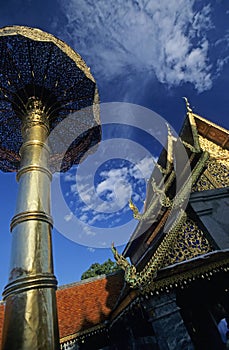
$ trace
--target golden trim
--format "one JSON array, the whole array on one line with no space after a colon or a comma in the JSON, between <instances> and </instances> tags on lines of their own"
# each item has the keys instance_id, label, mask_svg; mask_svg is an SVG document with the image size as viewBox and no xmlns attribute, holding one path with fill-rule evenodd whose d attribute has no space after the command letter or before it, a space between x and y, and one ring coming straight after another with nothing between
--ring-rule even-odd
<instances>
[{"instance_id":1,"label":"golden trim","mask_svg":"<svg viewBox=\"0 0 229 350\"><path fill-rule=\"evenodd\" d=\"M131 288L138 288L142 289L144 285L148 283L149 278L153 278L156 277L157 272L162 266L166 253L171 246L173 242L176 237L178 231L183 224L186 218L186 213L181 209L179 213L177 213L177 217L173 223L166 236L161 243L145 267L140 272L136 272L135 266L130 264L122 255L118 253L116 248L115 248L113 243L112 245L112 250L114 257L118 264L125 272L125 279L129 284Z\"/></svg>"},{"instance_id":2,"label":"golden trim","mask_svg":"<svg viewBox=\"0 0 229 350\"><path fill-rule=\"evenodd\" d=\"M150 245L151 243L157 235L161 229L164 225L171 211L169 208L164 214L159 223L154 230L146 242L147 245Z\"/></svg>"},{"instance_id":3,"label":"golden trim","mask_svg":"<svg viewBox=\"0 0 229 350\"><path fill-rule=\"evenodd\" d=\"M103 325L99 324L99 325L94 326L84 331L80 331L60 338L60 344L62 344L68 341L73 340L77 338L82 336L87 335L87 334L92 332L101 330L106 329L106 325L102 324Z\"/></svg>"},{"instance_id":4,"label":"golden trim","mask_svg":"<svg viewBox=\"0 0 229 350\"><path fill-rule=\"evenodd\" d=\"M209 153L206 151L204 151L201 156L198 162L193 169L191 174L185 183L177 194L175 198L174 197L173 207L176 207L174 208L181 206L183 203L188 197L190 193L190 191L193 185L195 184L203 170L209 158Z\"/></svg>"},{"instance_id":5,"label":"golden trim","mask_svg":"<svg viewBox=\"0 0 229 350\"><path fill-rule=\"evenodd\" d=\"M178 232L182 227L187 217L185 211L181 208L183 203L188 197L191 187L197 180L204 168L209 157L209 153L206 151L202 153L202 154L198 162L195 166L191 174L187 180L174 199L172 206L173 210L178 210L177 217L167 233L151 258L145 267L140 272L136 272L136 267L128 262L122 255L118 253L113 244L112 245L112 249L115 260L116 259L117 263L125 272L125 280L129 283L131 288L144 288L144 285L147 285L149 280L155 277L158 270L162 267L164 260L176 237Z\"/></svg>"},{"instance_id":6,"label":"golden trim","mask_svg":"<svg viewBox=\"0 0 229 350\"><path fill-rule=\"evenodd\" d=\"M95 80L90 71L90 69L86 64L82 57L63 41L57 38L51 34L43 31L39 29L24 26L20 26L14 25L16 26L10 26L4 27L0 29L0 36L21 35L35 41L50 42L54 44L63 52L74 61L76 65L85 75L91 81L96 84ZM97 87L95 86L94 98L93 105L93 111L96 123L100 126L100 116L99 99L99 95Z\"/></svg>"},{"instance_id":7,"label":"golden trim","mask_svg":"<svg viewBox=\"0 0 229 350\"><path fill-rule=\"evenodd\" d=\"M17 225L23 222L31 220L37 220L42 221L48 223L53 229L53 220L51 216L46 213L42 211L30 211L32 212L26 211L28 212L22 212L14 216L11 221L10 227L11 233L14 228Z\"/></svg>"},{"instance_id":8,"label":"golden trim","mask_svg":"<svg viewBox=\"0 0 229 350\"><path fill-rule=\"evenodd\" d=\"M22 151L23 153L24 148L26 148L28 146L33 146L33 145L42 147L44 149L48 152L50 152L50 149L48 145L47 144L47 143L37 140L33 139L35 140L31 140L23 143L20 149L19 153L21 156Z\"/></svg>"},{"instance_id":9,"label":"golden trim","mask_svg":"<svg viewBox=\"0 0 229 350\"><path fill-rule=\"evenodd\" d=\"M37 171L45 173L49 178L51 182L52 180L52 174L50 170L42 166L34 165L25 166L20 168L17 173L16 176L16 180L19 181L21 176L26 173L32 171Z\"/></svg>"},{"instance_id":10,"label":"golden trim","mask_svg":"<svg viewBox=\"0 0 229 350\"><path fill-rule=\"evenodd\" d=\"M199 140L199 136L197 126L194 118L192 113L189 113L188 117L189 119L192 132L193 135L194 147L195 152L197 153L201 152L201 149Z\"/></svg>"},{"instance_id":11,"label":"golden trim","mask_svg":"<svg viewBox=\"0 0 229 350\"><path fill-rule=\"evenodd\" d=\"M225 165L228 165L229 163L228 158L229 160L229 150L224 148L221 146L215 143L207 138L200 135L199 137L200 143L202 150L205 150L209 152L212 159L213 158L214 158L222 162L226 161Z\"/></svg>"},{"instance_id":12,"label":"golden trim","mask_svg":"<svg viewBox=\"0 0 229 350\"><path fill-rule=\"evenodd\" d=\"M204 174L206 177L212 184L215 188L222 188L221 184L214 178L208 169L206 169L204 173Z\"/></svg>"},{"instance_id":13,"label":"golden trim","mask_svg":"<svg viewBox=\"0 0 229 350\"><path fill-rule=\"evenodd\" d=\"M199 137L200 141L201 148L209 152L210 156L209 160L207 162L207 168L200 178L195 186L193 186L192 191L199 191L217 188L220 188L229 186L229 180L228 176L229 166L229 150L225 149L204 137L200 135Z\"/></svg>"},{"instance_id":14,"label":"golden trim","mask_svg":"<svg viewBox=\"0 0 229 350\"><path fill-rule=\"evenodd\" d=\"M142 287L143 285L148 283L149 278L157 277L156 276L157 272L162 266L166 255L168 251L171 247L177 235L177 233L185 222L187 216L185 212L181 209L177 216L176 220L174 222L163 240L147 264L139 274L140 279L137 283Z\"/></svg>"},{"instance_id":15,"label":"golden trim","mask_svg":"<svg viewBox=\"0 0 229 350\"><path fill-rule=\"evenodd\" d=\"M146 293L150 291L156 291L164 289L169 289L185 286L190 283L197 278L198 279L211 278L215 272L224 271L229 271L229 266L228 268L229 261L229 257L221 261L209 263L205 266L202 266L194 268L190 271L180 272L172 276L168 276L160 280L159 281L155 280L149 285L144 290Z\"/></svg>"},{"instance_id":16,"label":"golden trim","mask_svg":"<svg viewBox=\"0 0 229 350\"><path fill-rule=\"evenodd\" d=\"M14 281L12 282L7 285L6 286L2 295L3 295L3 300L4 300L11 295L12 295L26 291L36 288L52 288L57 289L57 281L54 275L50 274L50 275L46 274L42 274L40 275L30 276L23 278L19 279L18 278L16 282Z\"/></svg>"},{"instance_id":17,"label":"golden trim","mask_svg":"<svg viewBox=\"0 0 229 350\"><path fill-rule=\"evenodd\" d=\"M164 207L168 208L172 206L172 202L168 196L166 196L166 192L170 186L172 182L175 177L175 173L172 169L173 165L173 142L178 140L175 136L173 136L169 125L170 124L166 123L168 136L167 139L167 153L166 164L164 168L156 162L154 164L155 166L161 173L164 176L158 186L152 175L151 178L151 184L154 194L154 195L148 207L145 206L146 209L143 214L139 213L138 209L130 199L129 203L129 207L133 212L133 217L138 220L141 221L150 216L151 216L151 220L156 217L153 215L153 211L158 203L158 202ZM170 175L165 185L164 184L164 179L170 172ZM163 184L165 188L162 188Z\"/></svg>"},{"instance_id":18,"label":"golden trim","mask_svg":"<svg viewBox=\"0 0 229 350\"><path fill-rule=\"evenodd\" d=\"M184 141L182 141L184 145L192 151L192 152L197 153L201 152L201 149L199 141L199 137L197 126L194 118L194 114L190 106L188 99L185 97L183 97L185 100L187 110L187 114L191 128L193 139L194 145L190 145L190 144Z\"/></svg>"},{"instance_id":19,"label":"golden trim","mask_svg":"<svg viewBox=\"0 0 229 350\"><path fill-rule=\"evenodd\" d=\"M177 139L174 135L173 137L173 135L170 127L168 123L166 123L167 127L168 134L167 149L167 157L166 170L165 174L168 174L171 169L173 162L173 142L178 140Z\"/></svg>"},{"instance_id":20,"label":"golden trim","mask_svg":"<svg viewBox=\"0 0 229 350\"><path fill-rule=\"evenodd\" d=\"M164 266L172 265L180 262L189 260L197 256L203 255L213 250L212 246L209 243L202 230L198 226L195 221L194 221L188 217L184 224L179 231L176 240L168 253L164 262Z\"/></svg>"},{"instance_id":21,"label":"golden trim","mask_svg":"<svg viewBox=\"0 0 229 350\"><path fill-rule=\"evenodd\" d=\"M229 135L229 130L226 129L208 120L203 117L200 116L200 115L193 113L194 118L196 118L204 122L210 126L211 126L219 130L220 130Z\"/></svg>"},{"instance_id":22,"label":"golden trim","mask_svg":"<svg viewBox=\"0 0 229 350\"><path fill-rule=\"evenodd\" d=\"M95 81L91 73L85 62L78 53L77 53L69 46L63 41L48 33L36 28L33 28L24 26L20 26L14 25L16 26L8 26L0 29L0 36L21 35L35 41L50 42L54 43L57 47L73 60L79 68L83 71L87 78L94 82L96 82Z\"/></svg>"}]
</instances>

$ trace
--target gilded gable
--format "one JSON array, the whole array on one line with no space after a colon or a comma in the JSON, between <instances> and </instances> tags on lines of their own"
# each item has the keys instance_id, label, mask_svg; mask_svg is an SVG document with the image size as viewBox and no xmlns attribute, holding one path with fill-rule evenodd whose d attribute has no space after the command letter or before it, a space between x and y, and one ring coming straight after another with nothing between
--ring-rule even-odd
<instances>
[{"instance_id":1,"label":"gilded gable","mask_svg":"<svg viewBox=\"0 0 229 350\"><path fill-rule=\"evenodd\" d=\"M178 233L177 232L177 237L171 249L168 253L164 261L164 266L172 265L176 263L194 258L194 257L208 253L213 250L204 233L198 226L196 222L190 218L187 218L186 222L182 226Z\"/></svg>"},{"instance_id":2,"label":"gilded gable","mask_svg":"<svg viewBox=\"0 0 229 350\"><path fill-rule=\"evenodd\" d=\"M200 135L199 138L200 145L202 150L210 152L210 157L207 163L207 167L206 169L199 179L197 183L193 186L192 191L193 192L225 187L229 186L229 151L223 148L215 143Z\"/></svg>"}]
</instances>

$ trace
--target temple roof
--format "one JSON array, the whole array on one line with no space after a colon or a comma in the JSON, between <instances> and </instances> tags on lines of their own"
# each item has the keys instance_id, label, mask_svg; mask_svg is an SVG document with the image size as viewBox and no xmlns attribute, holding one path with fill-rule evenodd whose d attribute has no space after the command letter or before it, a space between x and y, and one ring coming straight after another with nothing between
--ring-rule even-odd
<instances>
[{"instance_id":1,"label":"temple roof","mask_svg":"<svg viewBox=\"0 0 229 350\"><path fill-rule=\"evenodd\" d=\"M122 273L117 273L106 276L104 275L97 278L90 279L77 283L61 287L57 292L57 297L58 315L59 323L60 339L76 333L82 332L98 325L107 320L111 311L114 307L121 290L123 283Z\"/></svg>"},{"instance_id":2,"label":"temple roof","mask_svg":"<svg viewBox=\"0 0 229 350\"><path fill-rule=\"evenodd\" d=\"M60 341L64 342L77 336L83 333L86 333L105 322L108 318L117 301L123 286L123 274L118 271L117 272L109 275L104 275L59 287L57 291L57 301L58 317L60 337ZM4 305L3 301L0 305L0 343L1 343L4 312Z\"/></svg>"},{"instance_id":3,"label":"temple roof","mask_svg":"<svg viewBox=\"0 0 229 350\"><path fill-rule=\"evenodd\" d=\"M226 129L196 114L193 114L196 124L198 132L200 135L219 145L224 148L229 149L229 131Z\"/></svg>"},{"instance_id":4,"label":"temple roof","mask_svg":"<svg viewBox=\"0 0 229 350\"><path fill-rule=\"evenodd\" d=\"M187 148L187 154L190 154L190 150L194 151L195 147L197 155L201 148L199 138L203 137L224 149L229 150L229 131L222 127L194 113L188 103L187 114L180 132L180 137L184 143L185 148L189 145L190 148ZM145 220L141 220L138 224L123 252L123 256L128 256L132 258L133 253L136 249L140 251L141 249L142 256L146 250L143 246L143 241L146 241L147 236L150 240L150 242L147 241L147 249L149 244L153 240L155 235L152 236L152 232L157 231L157 229L161 227L161 223L166 217L166 212L160 214L157 221L151 220L150 222L150 217ZM145 202L145 211L147 211L153 194L153 189L150 181L149 180ZM163 149L158 161L159 165L165 168L166 156L167 152ZM151 177L154 177L155 169L154 170Z\"/></svg>"}]
</instances>

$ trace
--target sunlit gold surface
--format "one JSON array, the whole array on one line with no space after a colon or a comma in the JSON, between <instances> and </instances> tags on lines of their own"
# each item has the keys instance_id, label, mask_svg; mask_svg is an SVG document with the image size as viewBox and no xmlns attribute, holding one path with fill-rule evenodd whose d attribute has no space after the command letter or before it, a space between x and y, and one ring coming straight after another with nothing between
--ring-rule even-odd
<instances>
[{"instance_id":1,"label":"sunlit gold surface","mask_svg":"<svg viewBox=\"0 0 229 350\"><path fill-rule=\"evenodd\" d=\"M130 264L123 256L118 253L114 246L112 246L112 250L117 263L125 272L125 279L131 288L140 288L140 290L144 290L147 285L149 281L153 281L156 276L158 271L163 265L163 263L169 250L173 244L175 240L180 229L184 223L186 219L186 213L181 209L176 218L172 224L166 237L161 243L149 261L141 271L137 273L135 266Z\"/></svg>"},{"instance_id":2,"label":"sunlit gold surface","mask_svg":"<svg viewBox=\"0 0 229 350\"><path fill-rule=\"evenodd\" d=\"M197 223L189 218L188 217L186 221L183 225L179 231L176 239L173 245L165 258L164 265L165 266L171 265L179 262L188 260L201 255L211 252L213 249L211 246L202 230L198 227Z\"/></svg>"},{"instance_id":3,"label":"sunlit gold surface","mask_svg":"<svg viewBox=\"0 0 229 350\"><path fill-rule=\"evenodd\" d=\"M23 122L22 132L24 141L21 151L21 169L18 174L19 188L15 215L11 222L12 234L12 250L10 268L9 282L4 291L4 297L6 302L3 338L3 350L55 350L59 348L59 341L55 291L57 282L53 272L51 233L52 220L50 214L50 173L48 169L49 149L45 144L49 131L47 118L40 109L35 106L28 111Z\"/></svg>"},{"instance_id":4,"label":"sunlit gold surface","mask_svg":"<svg viewBox=\"0 0 229 350\"><path fill-rule=\"evenodd\" d=\"M159 164L155 162L155 167L161 172L162 178L158 186L153 176L151 178L150 183L152 187L154 195L150 201L149 205L145 205L145 210L143 214L139 213L138 209L132 201L133 200L129 200L129 206L133 213L133 217L138 220L142 221L150 217L152 219L157 217L158 213L155 209L157 208L159 203L159 209L161 206L166 207L171 207L172 203L166 195L166 190L170 187L171 183L174 179L175 175L174 171L172 171L173 163L173 149L174 145L172 144L176 141L176 137L173 136L170 128L167 123L168 136L167 147L167 156L165 168ZM170 173L170 175L167 181L165 181L165 177ZM164 185L165 182L165 187Z\"/></svg>"},{"instance_id":5,"label":"sunlit gold surface","mask_svg":"<svg viewBox=\"0 0 229 350\"><path fill-rule=\"evenodd\" d=\"M140 272L136 267L128 263L123 256L119 255L113 250L117 263L125 272L125 279L132 288L138 289L142 293L147 293L156 290L157 295L161 291L168 291L172 288L185 285L196 278L209 278L215 273L222 271L228 271L228 258L206 264L206 265L201 264L190 271L179 271L179 274L168 276L165 279L157 280L156 275L162 268L174 265L179 266L182 262L203 256L206 262L208 256L210 257L214 249L206 236L195 221L193 220L181 209L179 214L180 216L171 229L167 233L153 254L148 262ZM175 197L172 202L172 208L178 208L188 198L190 187L193 192L225 187L229 187L229 179L228 175L229 165L228 131L194 114L186 98L185 97L188 119L191 129L191 134L193 138L193 145L183 141L183 143L192 153L189 160L191 164L198 156L198 160L192 171L192 173ZM154 215L155 211L150 197L148 201L149 205L143 215L139 214L135 205L131 202L130 207L134 213L134 217L140 220ZM161 219L149 238L146 243L150 245L158 233L163 227L167 219L170 214L170 210L168 210ZM174 171L170 171L170 178L165 183L164 190L165 194L174 180ZM196 125L196 118L209 124L205 131L203 125ZM209 134L209 127L215 127L221 131L220 138L217 139L218 132L213 131ZM202 128L202 132L205 137L199 134L197 126ZM160 193L155 185L152 192ZM162 174L164 169L157 165ZM209 135L214 142L208 139L206 135Z\"/></svg>"},{"instance_id":6,"label":"sunlit gold surface","mask_svg":"<svg viewBox=\"0 0 229 350\"><path fill-rule=\"evenodd\" d=\"M207 163L207 169L203 173L197 183L192 190L193 192L225 187L229 186L229 179L228 175L229 167L229 151L211 141L206 138L199 136L200 144L202 149L209 151L210 157Z\"/></svg>"},{"instance_id":7,"label":"sunlit gold surface","mask_svg":"<svg viewBox=\"0 0 229 350\"><path fill-rule=\"evenodd\" d=\"M202 153L202 154L199 160L192 171L192 173L186 181L183 186L177 194L172 203L173 208L177 208L177 217L149 261L145 266L140 272L136 272L136 268L132 265L123 262L125 258L116 254L114 254L115 259L117 260L117 264L125 271L125 278L126 280L132 288L140 288L144 289L150 279L154 279L157 273L164 265L168 260L168 256L182 229L182 228L186 228L186 224L187 216L186 212L180 207L189 194L189 190L193 184L195 184L203 170L209 158L209 153L206 151ZM200 248L197 244L192 249L191 253L187 250L189 254L189 259L192 253L193 256L200 255ZM209 252L210 248L207 241L203 241L207 244L205 245L203 253ZM133 205L131 202L133 209L134 209ZM115 253L114 249L112 253Z\"/></svg>"}]
</instances>

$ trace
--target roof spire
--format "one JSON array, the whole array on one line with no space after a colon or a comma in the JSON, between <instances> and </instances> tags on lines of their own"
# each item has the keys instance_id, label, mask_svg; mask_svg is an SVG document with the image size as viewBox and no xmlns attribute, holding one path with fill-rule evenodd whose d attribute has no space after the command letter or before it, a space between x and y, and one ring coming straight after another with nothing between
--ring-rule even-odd
<instances>
[{"instance_id":1,"label":"roof spire","mask_svg":"<svg viewBox=\"0 0 229 350\"><path fill-rule=\"evenodd\" d=\"M193 112L191 108L187 97L183 97L184 101L185 100L187 111L187 113L193 113Z\"/></svg>"}]
</instances>

